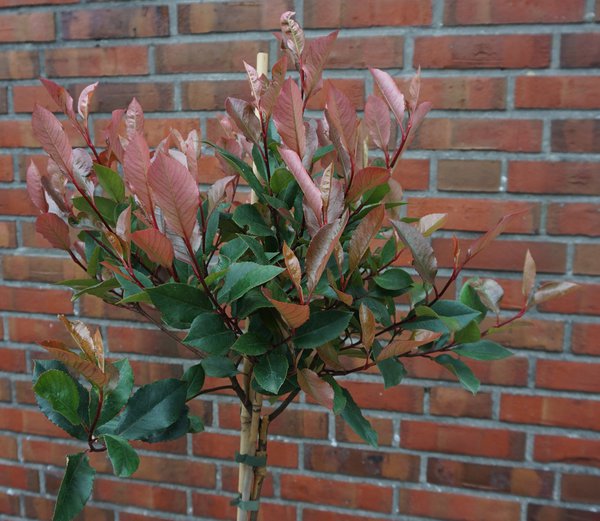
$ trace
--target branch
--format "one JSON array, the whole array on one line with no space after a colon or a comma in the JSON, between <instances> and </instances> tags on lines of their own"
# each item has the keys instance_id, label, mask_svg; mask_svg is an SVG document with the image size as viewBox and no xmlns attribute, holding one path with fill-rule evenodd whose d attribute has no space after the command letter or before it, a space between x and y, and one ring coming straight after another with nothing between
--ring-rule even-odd
<instances>
[{"instance_id":1,"label":"branch","mask_svg":"<svg viewBox=\"0 0 600 521\"><path fill-rule=\"evenodd\" d=\"M289 405L300 392L300 388L296 388L291 392L288 395L282 403L273 411L268 415L268 419L269 423L279 416Z\"/></svg>"}]
</instances>

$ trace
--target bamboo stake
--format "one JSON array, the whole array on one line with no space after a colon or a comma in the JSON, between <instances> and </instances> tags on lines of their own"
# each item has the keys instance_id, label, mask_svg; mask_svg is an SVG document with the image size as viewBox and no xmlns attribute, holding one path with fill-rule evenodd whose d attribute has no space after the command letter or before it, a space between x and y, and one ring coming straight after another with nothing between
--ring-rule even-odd
<instances>
[{"instance_id":1,"label":"bamboo stake","mask_svg":"<svg viewBox=\"0 0 600 521\"><path fill-rule=\"evenodd\" d=\"M262 395L253 391L251 383L253 366L249 359L245 357L243 366L242 381L242 386L252 406L250 413L244 405L241 406L240 417L240 454L254 456L259 444L266 457L266 440L263 441L263 433L261 428L264 418L261 419L262 401ZM259 498L255 495L256 487L255 468L243 463L239 463L238 490L241 501L248 501ZM257 75L268 75L268 53L257 53ZM237 521L244 521L248 519L249 512L237 508ZM251 191L251 204L257 203L257 197L254 191ZM258 177L257 167L253 163L253 172ZM264 435L266 439L266 429Z\"/></svg>"}]
</instances>

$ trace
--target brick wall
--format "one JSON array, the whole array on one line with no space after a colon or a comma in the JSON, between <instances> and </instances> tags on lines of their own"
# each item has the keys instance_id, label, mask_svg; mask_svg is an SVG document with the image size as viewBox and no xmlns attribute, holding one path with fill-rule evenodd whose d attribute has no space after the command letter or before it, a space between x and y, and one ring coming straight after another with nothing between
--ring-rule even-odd
<instances>
[{"instance_id":1,"label":"brick wall","mask_svg":"<svg viewBox=\"0 0 600 521\"><path fill-rule=\"evenodd\" d=\"M52 106L35 78L46 75L78 93L84 85L102 76L94 105L96 129L109 112L137 96L148 113L147 131L155 143L171 124L185 129L199 125L209 140L226 95L246 96L242 59L252 62L257 51L277 51L271 33L282 10L295 9L311 35L343 28L326 75L361 105L374 86L364 66L377 66L405 79L419 64L423 70L423 99L431 100L435 108L406 158L400 180L407 192L411 214L450 211L447 230L433 240L442 266L449 267L451 229L466 241L514 209L527 209L530 218L474 261L472 274L497 276L506 289L505 309L515 308L519 298L519 272L527 247L536 258L541 279L566 277L583 285L580 291L542 306L524 325L499 335L517 353L513 359L475 366L484 386L473 398L434 364L418 360L410 365L410 378L401 386L384 392L375 377L354 378L350 386L380 432L381 450L366 449L344 425L318 407L302 401L275 423L271 454L272 474L266 484L265 519L314 521L405 520L504 521L592 521L600 518L600 300L594 297L600 289L600 69L600 0L258 0L232 2L57 0L0 0L0 339L0 517L4 520L49 519L65 455L77 449L32 406L30 375L36 340L63 336L53 314L76 313L101 327L112 353L131 357L139 384L158 377L178 376L188 359L169 339L127 314L86 298L72 305L69 292L51 283L78 275L74 266L34 234L33 209L25 193L24 172L27 159L38 153L29 122L34 101ZM230 496L235 488L235 453L238 409L231 397L221 396L196 404L209 431L192 439L146 447L137 477L125 483L110 476L102 458L94 499L83 519L98 521L145 521L231 518Z\"/></svg>"}]
</instances>

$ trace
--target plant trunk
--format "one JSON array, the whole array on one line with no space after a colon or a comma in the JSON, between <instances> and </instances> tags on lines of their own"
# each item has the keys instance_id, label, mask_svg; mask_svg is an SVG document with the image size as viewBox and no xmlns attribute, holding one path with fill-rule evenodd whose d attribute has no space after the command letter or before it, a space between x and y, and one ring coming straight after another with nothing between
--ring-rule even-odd
<instances>
[{"instance_id":1,"label":"plant trunk","mask_svg":"<svg viewBox=\"0 0 600 521\"><path fill-rule=\"evenodd\" d=\"M260 501L262 487L267 471L266 463L268 428L269 420L267 415L261 416L262 408L262 395L251 388L252 364L246 359L244 363L243 374L243 388L251 404L251 412L243 405L241 406L240 419L241 426L240 431L240 455L245 455L253 457L264 458L264 465L255 466L245 463L239 463L238 490L241 502ZM258 517L258 510L248 510L238 507L237 512L237 521L256 521Z\"/></svg>"}]
</instances>

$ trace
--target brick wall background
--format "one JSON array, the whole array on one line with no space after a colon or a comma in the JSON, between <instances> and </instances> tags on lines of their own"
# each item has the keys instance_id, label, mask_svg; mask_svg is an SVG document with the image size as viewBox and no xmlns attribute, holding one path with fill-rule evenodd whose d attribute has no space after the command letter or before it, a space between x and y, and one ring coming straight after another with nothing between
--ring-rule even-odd
<instances>
[{"instance_id":1,"label":"brick wall background","mask_svg":"<svg viewBox=\"0 0 600 521\"><path fill-rule=\"evenodd\" d=\"M282 10L295 9L311 36L343 28L326 75L361 105L374 86L364 66L377 66L405 79L419 64L423 70L423 96L435 105L406 159L400 181L407 192L410 214L450 211L447 229L434 242L442 265L449 266L451 229L466 241L514 209L527 209L529 218L475 260L470 274L497 276L506 289L505 309L518 305L521 267L527 247L533 252L542 280L564 277L581 283L581 291L542 306L525 325L500 335L518 354L509 360L476 365L484 386L474 398L433 364L415 360L405 384L384 393L376 377L354 378L350 385L380 432L381 450L366 449L345 426L319 408L303 401L275 423L271 454L272 472L265 489L265 519L313 521L405 520L504 521L591 521L600 519L600 307L600 240L600 31L600 0L256 0L231 2L58 0L0 0L0 370L0 518L4 520L49 519L65 455L76 450L35 408L29 380L37 340L64 336L53 315L75 313L100 326L112 353L131 356L138 383L180 374L187 356L165 336L133 317L86 298L72 305L69 292L51 283L78 275L73 264L36 236L24 182L26 160L39 152L29 127L33 101L52 106L36 78L42 74L68 87L75 94L98 77L102 79L94 103L96 129L109 113L136 96L147 111L147 130L155 143L171 125L187 129L199 125L209 140L226 95L248 96L241 59L252 62L257 51L277 51L272 31ZM238 409L231 397L221 396L197 404L208 431L191 439L146 447L136 478L125 482L110 476L103 462L92 505L81 519L100 521L147 521L232 518L228 502L235 485Z\"/></svg>"}]
</instances>

